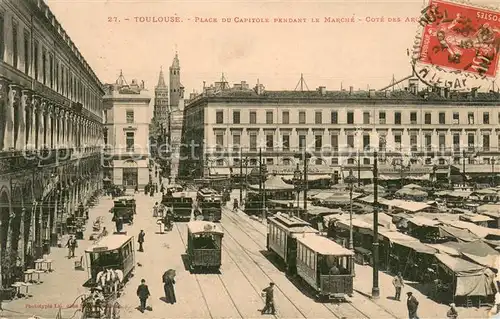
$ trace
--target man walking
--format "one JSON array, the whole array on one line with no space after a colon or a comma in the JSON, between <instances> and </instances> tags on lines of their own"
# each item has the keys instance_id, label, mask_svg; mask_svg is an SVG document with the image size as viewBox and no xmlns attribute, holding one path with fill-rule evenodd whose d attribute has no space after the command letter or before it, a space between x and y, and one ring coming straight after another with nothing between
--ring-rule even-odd
<instances>
[{"instance_id":1,"label":"man walking","mask_svg":"<svg viewBox=\"0 0 500 319\"><path fill-rule=\"evenodd\" d=\"M158 217L158 207L159 209L158 205L158 202L156 202L153 208L153 217Z\"/></svg>"},{"instance_id":2,"label":"man walking","mask_svg":"<svg viewBox=\"0 0 500 319\"><path fill-rule=\"evenodd\" d=\"M263 289L263 291L265 294L265 306L260 313L265 314L270 314L275 315L274 295L274 284L272 281L267 288Z\"/></svg>"},{"instance_id":3,"label":"man walking","mask_svg":"<svg viewBox=\"0 0 500 319\"><path fill-rule=\"evenodd\" d=\"M72 236L71 235L66 245L67 248L68 246L68 258L72 258L75 257L75 250L77 246L77 242L75 238Z\"/></svg>"},{"instance_id":4,"label":"man walking","mask_svg":"<svg viewBox=\"0 0 500 319\"><path fill-rule=\"evenodd\" d=\"M401 291L404 286L404 281L402 277L401 272L397 272L399 273L393 278L393 284L395 288L395 300L400 301L401 295Z\"/></svg>"},{"instance_id":5,"label":"man walking","mask_svg":"<svg viewBox=\"0 0 500 319\"><path fill-rule=\"evenodd\" d=\"M447 318L450 319L457 319L458 317L458 313L456 309L456 307L454 303L452 303L451 302L450 307L447 313Z\"/></svg>"},{"instance_id":6,"label":"man walking","mask_svg":"<svg viewBox=\"0 0 500 319\"><path fill-rule=\"evenodd\" d=\"M139 249L138 250L139 252L143 252L144 250L143 251L143 246L145 235L144 231L142 230L141 230L138 236Z\"/></svg>"},{"instance_id":7,"label":"man walking","mask_svg":"<svg viewBox=\"0 0 500 319\"><path fill-rule=\"evenodd\" d=\"M147 300L150 295L150 293L148 287L145 283L145 279L141 279L141 284L138 286L137 291L137 297L138 295L140 301L140 305L139 310L143 313L146 308L146 304Z\"/></svg>"},{"instance_id":8,"label":"man walking","mask_svg":"<svg viewBox=\"0 0 500 319\"><path fill-rule=\"evenodd\" d=\"M419 303L415 297L413 296L412 292L407 292L408 297L407 302L407 306L409 315L409 319L419 319L417 312Z\"/></svg>"}]
</instances>

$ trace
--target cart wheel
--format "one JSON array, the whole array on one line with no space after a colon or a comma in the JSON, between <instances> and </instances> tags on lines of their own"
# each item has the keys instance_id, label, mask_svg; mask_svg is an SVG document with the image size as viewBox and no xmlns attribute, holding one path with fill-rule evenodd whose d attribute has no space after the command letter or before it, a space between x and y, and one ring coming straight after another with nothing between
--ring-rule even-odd
<instances>
[{"instance_id":1,"label":"cart wheel","mask_svg":"<svg viewBox=\"0 0 500 319\"><path fill-rule=\"evenodd\" d=\"M120 304L117 302L116 301L113 307L112 318L115 319L120 319Z\"/></svg>"}]
</instances>

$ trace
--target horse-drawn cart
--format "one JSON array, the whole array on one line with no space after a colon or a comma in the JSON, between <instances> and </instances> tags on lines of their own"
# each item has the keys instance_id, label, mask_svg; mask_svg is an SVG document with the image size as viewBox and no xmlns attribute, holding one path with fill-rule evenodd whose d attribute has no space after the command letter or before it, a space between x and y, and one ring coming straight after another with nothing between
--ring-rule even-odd
<instances>
[{"instance_id":1,"label":"horse-drawn cart","mask_svg":"<svg viewBox=\"0 0 500 319\"><path fill-rule=\"evenodd\" d=\"M120 319L120 305L117 301L117 293L111 293L106 295L101 293L99 289L94 289L94 291L89 295L84 296L81 303L82 307L82 315L81 319Z\"/></svg>"}]
</instances>

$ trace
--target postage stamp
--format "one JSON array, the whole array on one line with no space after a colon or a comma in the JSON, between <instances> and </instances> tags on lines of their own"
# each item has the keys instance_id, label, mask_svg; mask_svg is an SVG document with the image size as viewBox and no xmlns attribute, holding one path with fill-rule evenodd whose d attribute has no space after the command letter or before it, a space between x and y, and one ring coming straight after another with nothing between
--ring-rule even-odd
<instances>
[{"instance_id":1,"label":"postage stamp","mask_svg":"<svg viewBox=\"0 0 500 319\"><path fill-rule=\"evenodd\" d=\"M435 0L430 0L429 5L422 10L419 22L419 28L413 50L412 63L417 75L426 83L435 86L442 86L454 89L466 89L472 85L468 80L490 80L497 76L500 45L500 11L458 2Z\"/></svg>"}]
</instances>

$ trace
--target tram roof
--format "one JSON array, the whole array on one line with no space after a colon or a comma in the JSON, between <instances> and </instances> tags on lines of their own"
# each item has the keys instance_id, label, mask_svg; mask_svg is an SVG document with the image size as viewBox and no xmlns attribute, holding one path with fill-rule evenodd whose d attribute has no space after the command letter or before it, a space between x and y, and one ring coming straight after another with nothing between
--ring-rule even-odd
<instances>
[{"instance_id":1,"label":"tram roof","mask_svg":"<svg viewBox=\"0 0 500 319\"><path fill-rule=\"evenodd\" d=\"M268 218L271 223L274 223L279 225L285 228L290 229L290 231L293 231L293 228L297 228L301 229L309 227L311 227L311 224L297 217L285 214L278 213ZM303 230L299 230L300 233Z\"/></svg>"},{"instance_id":2,"label":"tram roof","mask_svg":"<svg viewBox=\"0 0 500 319\"><path fill-rule=\"evenodd\" d=\"M212 222L204 221L189 221L187 225L189 232L193 234L202 233L215 233L222 234L224 233L220 225L217 224Z\"/></svg>"},{"instance_id":3,"label":"tram roof","mask_svg":"<svg viewBox=\"0 0 500 319\"><path fill-rule=\"evenodd\" d=\"M196 192L188 192L184 191L182 192L176 192L172 193L172 197L177 198L191 198L196 195Z\"/></svg>"},{"instance_id":4,"label":"tram roof","mask_svg":"<svg viewBox=\"0 0 500 319\"><path fill-rule=\"evenodd\" d=\"M319 254L323 255L346 256L351 256L355 253L345 248L333 241L325 237L319 235L313 234L306 235L302 236L297 236L297 241Z\"/></svg>"},{"instance_id":5,"label":"tram roof","mask_svg":"<svg viewBox=\"0 0 500 319\"><path fill-rule=\"evenodd\" d=\"M133 236L121 235L116 235L112 234L114 235L109 235L101 238L98 242L86 249L85 251L90 253L93 252L99 252L110 251L118 249L124 245L126 243L133 238Z\"/></svg>"}]
</instances>

